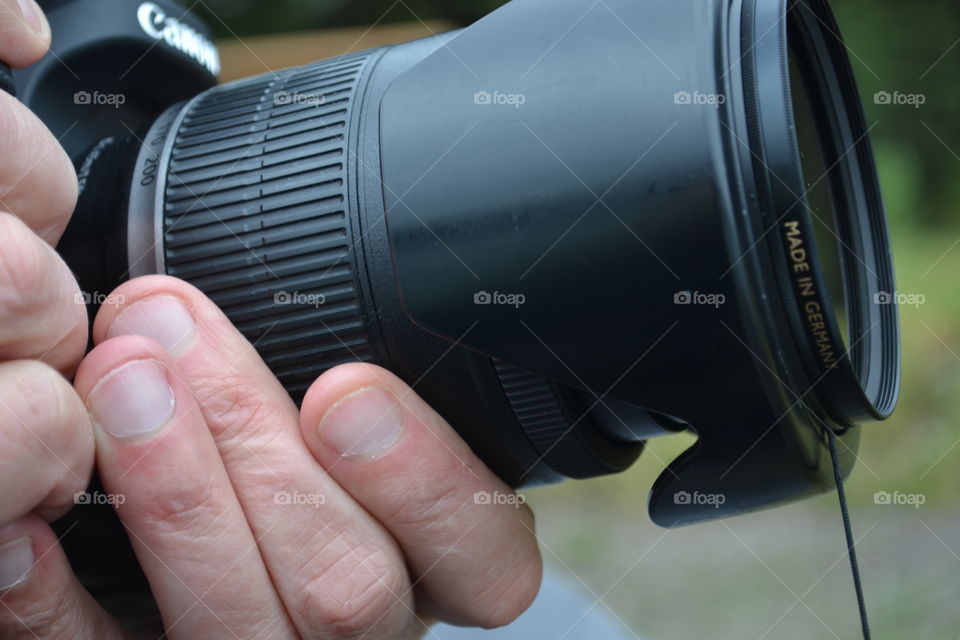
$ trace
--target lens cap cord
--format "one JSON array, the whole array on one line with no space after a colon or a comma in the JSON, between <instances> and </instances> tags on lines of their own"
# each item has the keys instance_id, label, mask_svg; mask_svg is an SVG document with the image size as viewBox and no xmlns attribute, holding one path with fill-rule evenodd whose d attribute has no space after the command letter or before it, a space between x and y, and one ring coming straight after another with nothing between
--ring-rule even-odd
<instances>
[{"instance_id":1,"label":"lens cap cord","mask_svg":"<svg viewBox=\"0 0 960 640\"><path fill-rule=\"evenodd\" d=\"M826 428L827 437L831 456L847 546L847 550L857 598L862 632L864 640L870 640L871 636L869 626L858 562L856 554L851 522L844 489L843 478L836 442L836 435L831 429Z\"/></svg>"}]
</instances>

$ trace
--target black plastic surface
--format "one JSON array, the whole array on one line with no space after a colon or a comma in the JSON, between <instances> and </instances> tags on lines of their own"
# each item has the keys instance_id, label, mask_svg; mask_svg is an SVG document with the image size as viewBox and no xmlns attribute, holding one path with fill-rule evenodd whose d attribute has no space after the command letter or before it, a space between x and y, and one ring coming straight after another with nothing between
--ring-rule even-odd
<instances>
[{"instance_id":1,"label":"black plastic surface","mask_svg":"<svg viewBox=\"0 0 960 640\"><path fill-rule=\"evenodd\" d=\"M34 65L13 71L20 99L44 121L78 165L91 147L105 137L138 132L166 108L215 85L218 76L197 59L168 44L165 39L149 36L140 23L139 13L147 4L161 11L154 18L164 15L212 42L210 30L183 5L173 0L153 0L149 3L135 0L64 0L42 4L53 35L50 52Z\"/></svg>"}]
</instances>

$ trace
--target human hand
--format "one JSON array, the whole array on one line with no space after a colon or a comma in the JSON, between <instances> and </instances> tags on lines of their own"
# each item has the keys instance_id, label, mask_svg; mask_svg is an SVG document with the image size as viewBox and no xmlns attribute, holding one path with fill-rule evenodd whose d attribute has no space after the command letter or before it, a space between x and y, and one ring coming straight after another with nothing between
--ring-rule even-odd
<instances>
[{"instance_id":1,"label":"human hand","mask_svg":"<svg viewBox=\"0 0 960 640\"><path fill-rule=\"evenodd\" d=\"M37 628L48 637L61 636L78 614L91 629L104 628L108 620L68 571L57 570L68 565L49 523L73 507L73 495L87 486L94 462L94 436L86 408L64 376L72 375L86 348L88 333L87 313L73 275L52 247L63 232L76 203L77 181L70 159L39 119L13 97L0 90L0 332L0 448L4 455L0 476L0 638L34 637L28 629ZM0 0L0 60L17 68L34 62L45 55L51 33L42 12L30 1Z\"/></svg>"},{"instance_id":2,"label":"human hand","mask_svg":"<svg viewBox=\"0 0 960 640\"><path fill-rule=\"evenodd\" d=\"M117 304L102 307L94 326L95 349L82 361L75 385L94 418L98 469L106 492L123 497L117 507L162 614L166 637L215 639L286 638L414 638L424 633L426 619L435 618L463 625L491 627L508 623L529 606L538 589L542 570L528 507L475 500L475 494L511 491L480 462L450 426L395 376L370 364L347 364L323 374L308 392L300 412L254 350L216 306L193 286L166 276L151 276L126 283L109 297ZM90 627L96 617L79 615L78 638L116 637ZM70 572L67 564L48 562L42 578ZM113 622L109 634L121 633Z\"/></svg>"},{"instance_id":3,"label":"human hand","mask_svg":"<svg viewBox=\"0 0 960 640\"><path fill-rule=\"evenodd\" d=\"M326 373L308 393L301 415L249 344L200 292L170 278L146 278L125 285L109 299L125 301L101 312L94 337L100 344L77 373L78 396L62 376L72 375L87 345L86 315L75 280L52 248L64 230L76 200L76 180L70 161L42 123L12 97L0 92L0 234L6 240L0 250L0 439L7 458L0 475L0 637L120 639L127 634L78 583L48 523L71 508L74 494L87 487L96 451L106 490L125 496L119 510L150 582L170 638L401 638L421 635L425 619L436 618L466 625L495 626L507 623L526 608L538 589L541 567L528 508L476 502L476 492L510 492L472 453L449 426L396 377L371 365L348 365ZM49 26L31 1L0 0L0 60L19 67L41 58L49 43ZM159 301L183 305L179 317L149 310ZM152 431L117 437L111 432L138 427ZM156 389L147 395L151 369ZM93 429L88 409L102 426Z\"/></svg>"}]
</instances>

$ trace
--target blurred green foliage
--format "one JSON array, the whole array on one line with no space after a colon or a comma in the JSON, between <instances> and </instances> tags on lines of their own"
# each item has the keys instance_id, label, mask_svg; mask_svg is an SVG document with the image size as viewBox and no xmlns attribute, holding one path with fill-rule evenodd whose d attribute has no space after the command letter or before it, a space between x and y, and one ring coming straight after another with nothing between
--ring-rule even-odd
<instances>
[{"instance_id":1,"label":"blurred green foliage","mask_svg":"<svg viewBox=\"0 0 960 640\"><path fill-rule=\"evenodd\" d=\"M960 166L960 111L960 2L927 0L918 4L887 0L833 0L867 107L868 121L877 124L872 134L880 160L889 215L896 232L920 229L955 228L960 221L956 215L960 194L960 180L956 180ZM871 98L880 91L922 95L926 100L919 108L876 105Z\"/></svg>"}]
</instances>

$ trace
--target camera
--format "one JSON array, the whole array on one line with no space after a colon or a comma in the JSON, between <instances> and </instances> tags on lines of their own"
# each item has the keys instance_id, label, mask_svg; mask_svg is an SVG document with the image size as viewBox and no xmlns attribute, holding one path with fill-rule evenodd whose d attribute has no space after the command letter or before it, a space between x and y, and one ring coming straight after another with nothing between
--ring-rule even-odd
<instances>
[{"instance_id":1,"label":"camera","mask_svg":"<svg viewBox=\"0 0 960 640\"><path fill-rule=\"evenodd\" d=\"M109 291L128 278L161 272L187 280L206 293L254 345L295 401L322 371L351 360L378 363L405 379L450 422L490 468L516 488L619 472L633 464L649 438L689 429L699 440L662 473L647 498L651 518L660 525L676 526L777 505L835 488L826 434L839 438L844 475L853 467L862 424L890 416L900 388L897 305L872 303L896 288L880 190L862 105L837 24L825 0L788 4L783 0L609 0L598 10L587 0L514 0L465 29L215 86L220 63L209 31L193 14L171 1L67 0L46 5L55 48L41 63L12 75L19 96L58 135L77 165L82 188L77 209L59 248L87 291Z\"/></svg>"}]
</instances>

